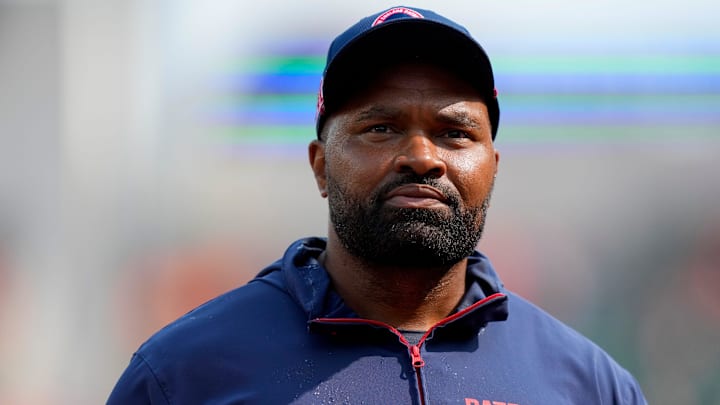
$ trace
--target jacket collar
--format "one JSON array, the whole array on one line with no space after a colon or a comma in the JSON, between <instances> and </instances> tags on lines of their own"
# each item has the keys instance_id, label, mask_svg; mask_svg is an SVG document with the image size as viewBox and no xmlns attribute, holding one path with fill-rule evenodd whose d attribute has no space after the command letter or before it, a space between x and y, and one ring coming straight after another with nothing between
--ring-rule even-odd
<instances>
[{"instance_id":1,"label":"jacket collar","mask_svg":"<svg viewBox=\"0 0 720 405\"><path fill-rule=\"evenodd\" d=\"M317 259L326 247L326 239L312 237L299 240L290 245L282 258L259 273L256 278L261 278L287 291L308 316L308 321L319 318L358 318L357 314L344 304L343 300L331 287L330 277ZM441 322L443 331L447 330L466 329L473 333L489 322L505 320L508 315L506 298L502 283L486 256L476 251L469 257L467 270L468 288L456 310L449 318L448 322Z\"/></svg>"}]
</instances>

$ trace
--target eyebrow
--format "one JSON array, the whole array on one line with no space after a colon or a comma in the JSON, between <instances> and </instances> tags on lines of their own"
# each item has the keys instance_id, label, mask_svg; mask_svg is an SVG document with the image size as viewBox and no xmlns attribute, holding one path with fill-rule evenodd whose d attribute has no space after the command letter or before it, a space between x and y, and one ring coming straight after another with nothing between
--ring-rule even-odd
<instances>
[{"instance_id":1,"label":"eyebrow","mask_svg":"<svg viewBox=\"0 0 720 405\"><path fill-rule=\"evenodd\" d=\"M356 120L360 121L364 120L373 119L384 118L386 119L395 118L403 114L401 110L397 108L393 108L381 105L373 105L359 112L356 116Z\"/></svg>"},{"instance_id":2,"label":"eyebrow","mask_svg":"<svg viewBox=\"0 0 720 405\"><path fill-rule=\"evenodd\" d=\"M439 121L449 125L456 125L465 127L470 128L480 128L483 126L481 122L477 121L468 111L453 109L447 112L441 110L437 115L438 122Z\"/></svg>"},{"instance_id":3,"label":"eyebrow","mask_svg":"<svg viewBox=\"0 0 720 405\"><path fill-rule=\"evenodd\" d=\"M470 111L460 108L452 108L448 110L443 109L437 113L435 119L444 124L452 126L458 126L468 128L476 129L484 127L483 123L474 118ZM355 117L355 121L359 121L379 119L395 119L405 114L401 109L383 105L373 105L363 110L359 111Z\"/></svg>"}]
</instances>

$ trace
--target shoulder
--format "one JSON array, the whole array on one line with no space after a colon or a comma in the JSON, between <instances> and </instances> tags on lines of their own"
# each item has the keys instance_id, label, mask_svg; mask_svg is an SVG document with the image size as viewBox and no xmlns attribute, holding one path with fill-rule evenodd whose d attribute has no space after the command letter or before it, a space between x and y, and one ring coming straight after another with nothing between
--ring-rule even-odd
<instances>
[{"instance_id":1,"label":"shoulder","mask_svg":"<svg viewBox=\"0 0 720 405\"><path fill-rule=\"evenodd\" d=\"M571 390L586 391L593 390L592 394L611 399L614 403L641 404L645 402L638 384L633 376L598 345L542 309L516 294L509 292L509 315L506 326L514 349L531 362L535 362L538 367L550 368L554 371L551 377L562 381Z\"/></svg>"},{"instance_id":2,"label":"shoulder","mask_svg":"<svg viewBox=\"0 0 720 405\"><path fill-rule=\"evenodd\" d=\"M512 292L505 292L508 296L509 314L508 324L516 328L524 328L526 332L531 334L535 339L548 343L556 342L556 345L565 348L563 352L575 350L586 351L602 350L597 345L569 326L556 318L541 308L519 295Z\"/></svg>"},{"instance_id":3,"label":"shoulder","mask_svg":"<svg viewBox=\"0 0 720 405\"><path fill-rule=\"evenodd\" d=\"M137 351L151 364L159 362L170 352L175 356L189 355L199 349L205 352L210 348L220 348L235 345L237 341L247 342L274 325L281 325L293 318L305 322L305 315L297 308L289 294L276 283L263 279L256 279L243 286L221 295L194 309L163 328L151 337ZM251 329L254 333L247 333Z\"/></svg>"},{"instance_id":4,"label":"shoulder","mask_svg":"<svg viewBox=\"0 0 720 405\"><path fill-rule=\"evenodd\" d=\"M507 325L514 332L523 332L515 338L516 342L532 346L541 345L547 356L575 359L584 363L595 357L609 360L608 364L616 364L605 351L589 339L577 331L548 313L544 310L515 293L509 292L509 315Z\"/></svg>"},{"instance_id":5,"label":"shoulder","mask_svg":"<svg viewBox=\"0 0 720 405\"><path fill-rule=\"evenodd\" d=\"M280 284L267 275L262 278L257 278L246 285L224 294L196 308L160 330L140 346L115 387L108 403L114 404L144 402L172 403L181 398L189 403L213 397L223 397L231 382L246 381L251 378L248 374L257 366L268 362L268 356L290 342L301 339L300 332L306 330L306 316Z\"/></svg>"}]
</instances>

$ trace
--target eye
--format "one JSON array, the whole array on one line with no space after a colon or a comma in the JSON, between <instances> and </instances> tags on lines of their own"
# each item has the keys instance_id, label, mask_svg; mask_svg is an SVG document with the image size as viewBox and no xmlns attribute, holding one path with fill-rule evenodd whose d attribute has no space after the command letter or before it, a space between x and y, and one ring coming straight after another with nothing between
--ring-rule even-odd
<instances>
[{"instance_id":1,"label":"eye","mask_svg":"<svg viewBox=\"0 0 720 405\"><path fill-rule=\"evenodd\" d=\"M443 134L443 138L444 137L455 139L470 138L470 136L467 132L459 130L449 130Z\"/></svg>"},{"instance_id":2,"label":"eye","mask_svg":"<svg viewBox=\"0 0 720 405\"><path fill-rule=\"evenodd\" d=\"M387 124L369 124L363 127L365 128L361 130L356 134L363 140L372 143L385 142L396 137L398 133L395 127Z\"/></svg>"},{"instance_id":3,"label":"eye","mask_svg":"<svg viewBox=\"0 0 720 405\"><path fill-rule=\"evenodd\" d=\"M368 132L379 133L387 133L391 131L391 129L389 126L381 124L377 124L379 125L374 125L368 128Z\"/></svg>"}]
</instances>

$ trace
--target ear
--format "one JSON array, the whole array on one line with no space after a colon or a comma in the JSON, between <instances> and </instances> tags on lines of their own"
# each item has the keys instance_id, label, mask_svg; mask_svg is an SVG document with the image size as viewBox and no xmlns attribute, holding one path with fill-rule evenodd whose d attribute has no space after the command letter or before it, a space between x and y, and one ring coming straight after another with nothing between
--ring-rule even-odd
<instances>
[{"instance_id":1,"label":"ear","mask_svg":"<svg viewBox=\"0 0 720 405\"><path fill-rule=\"evenodd\" d=\"M323 198L327 197L327 191L326 187L327 183L325 165L325 144L318 140L313 140L309 145L308 150L309 162L315 177L317 186Z\"/></svg>"}]
</instances>

